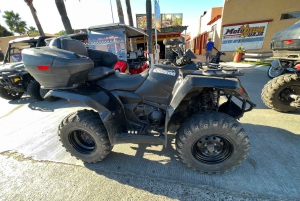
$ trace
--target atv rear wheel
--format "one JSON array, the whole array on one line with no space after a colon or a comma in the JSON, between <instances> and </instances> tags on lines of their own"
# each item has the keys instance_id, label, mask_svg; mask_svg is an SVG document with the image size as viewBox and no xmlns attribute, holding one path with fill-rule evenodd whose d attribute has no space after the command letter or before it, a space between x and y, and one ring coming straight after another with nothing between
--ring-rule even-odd
<instances>
[{"instance_id":1,"label":"atv rear wheel","mask_svg":"<svg viewBox=\"0 0 300 201\"><path fill-rule=\"evenodd\" d=\"M10 91L2 87L0 87L0 97L7 100L16 100L21 98L24 93L22 92L20 92Z\"/></svg>"},{"instance_id":2,"label":"atv rear wheel","mask_svg":"<svg viewBox=\"0 0 300 201\"><path fill-rule=\"evenodd\" d=\"M290 104L295 100L287 96L290 94L300 95L300 78L298 75L294 74L287 74L274 78L275 79L269 81L264 87L261 94L261 98L265 105L270 108L280 112L289 112L297 110L297 108L290 105Z\"/></svg>"},{"instance_id":3,"label":"atv rear wheel","mask_svg":"<svg viewBox=\"0 0 300 201\"><path fill-rule=\"evenodd\" d=\"M111 151L113 147L110 143L106 129L102 121L99 116L99 114L91 110L80 110L67 116L61 123L58 130L58 134L63 145L70 154L76 158L88 163L95 163L104 159Z\"/></svg>"},{"instance_id":4,"label":"atv rear wheel","mask_svg":"<svg viewBox=\"0 0 300 201\"><path fill-rule=\"evenodd\" d=\"M43 99L43 100L47 101L52 102L59 100L59 98L57 97L52 96L45 98L44 97L49 91L49 89L42 89L41 87L40 92L40 94Z\"/></svg>"},{"instance_id":5,"label":"atv rear wheel","mask_svg":"<svg viewBox=\"0 0 300 201\"><path fill-rule=\"evenodd\" d=\"M44 100L40 94L40 84L35 80L31 80L29 84L28 83L27 92L34 100L38 101L42 101Z\"/></svg>"},{"instance_id":6,"label":"atv rear wheel","mask_svg":"<svg viewBox=\"0 0 300 201\"><path fill-rule=\"evenodd\" d=\"M181 126L178 130L176 137L176 146L180 157L186 165L198 171L211 174L212 173L217 173L226 172L229 170L233 169L244 161L249 152L250 145L248 137L239 122L233 118L223 113L211 112L206 112L208 113L198 114L193 116L181 125Z\"/></svg>"}]
</instances>

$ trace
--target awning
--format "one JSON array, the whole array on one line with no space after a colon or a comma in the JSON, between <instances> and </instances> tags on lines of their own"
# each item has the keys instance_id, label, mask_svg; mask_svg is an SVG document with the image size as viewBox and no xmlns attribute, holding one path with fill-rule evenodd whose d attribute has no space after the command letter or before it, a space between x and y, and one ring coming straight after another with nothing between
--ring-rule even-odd
<instances>
[{"instance_id":1,"label":"awning","mask_svg":"<svg viewBox=\"0 0 300 201\"><path fill-rule=\"evenodd\" d=\"M221 15L216 15L218 16L214 17L210 22L209 21L207 25L210 25L217 21L217 20L221 18Z\"/></svg>"}]
</instances>

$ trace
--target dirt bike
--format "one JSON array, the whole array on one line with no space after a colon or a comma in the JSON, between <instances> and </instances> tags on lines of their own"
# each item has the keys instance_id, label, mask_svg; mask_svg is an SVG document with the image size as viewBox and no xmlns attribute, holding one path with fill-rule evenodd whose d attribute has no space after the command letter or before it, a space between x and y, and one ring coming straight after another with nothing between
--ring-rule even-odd
<instances>
[{"instance_id":1,"label":"dirt bike","mask_svg":"<svg viewBox=\"0 0 300 201\"><path fill-rule=\"evenodd\" d=\"M66 116L59 126L58 134L63 145L73 156L87 163L93 163L101 161L109 155L114 145L124 143L146 143L154 145L167 145L168 132L172 126L180 126L176 134L176 147L179 156L186 165L198 171L209 173L221 173L232 169L244 161L249 152L250 145L248 137L240 123L236 120L242 117L244 113L252 110L255 104L250 101L249 96L243 87L238 77L244 74L235 68L221 71L213 70L198 70L196 64L191 60L197 57L189 50L182 55L180 66L157 64L143 72L135 75L121 74L117 73L109 66L94 67L96 62L98 62L95 51L89 52L87 56L80 55L73 52L48 47L37 49L27 49L22 52L25 68L46 88L52 88L46 96L53 96L66 99L71 103L83 103L91 109L80 110ZM177 43L176 41L165 41L164 44ZM73 42L78 50L81 43ZM224 97L227 101L220 103L220 97ZM98 72L94 76L90 76L90 72Z\"/></svg>"},{"instance_id":2,"label":"dirt bike","mask_svg":"<svg viewBox=\"0 0 300 201\"><path fill-rule=\"evenodd\" d=\"M265 105L270 108L280 112L291 112L297 110L300 106L300 64L298 64L295 69L298 69L293 73L291 73L278 76L268 82L264 87L261 94L261 98Z\"/></svg>"},{"instance_id":3,"label":"dirt bike","mask_svg":"<svg viewBox=\"0 0 300 201\"><path fill-rule=\"evenodd\" d=\"M206 63L206 68L211 69L217 69L221 68L219 62L224 62L221 60L221 56L223 55L227 55L225 53L220 51L214 47L213 48L217 51L216 55L213 55L209 63ZM198 68L203 69L203 64L202 62L198 62L197 64Z\"/></svg>"},{"instance_id":4,"label":"dirt bike","mask_svg":"<svg viewBox=\"0 0 300 201\"><path fill-rule=\"evenodd\" d=\"M219 62L224 62L221 60L221 56L224 55L225 56L226 55L225 52L222 52L217 49L218 48L212 47L217 51L216 55L213 55L211 59L210 63L217 64L219 64Z\"/></svg>"},{"instance_id":5,"label":"dirt bike","mask_svg":"<svg viewBox=\"0 0 300 201\"><path fill-rule=\"evenodd\" d=\"M295 67L299 62L300 61L295 59L279 58L281 59L277 59L271 62L271 66L268 69L267 73L268 77L272 79L279 76L284 74L287 73L293 73L297 71L297 67L296 69Z\"/></svg>"}]
</instances>

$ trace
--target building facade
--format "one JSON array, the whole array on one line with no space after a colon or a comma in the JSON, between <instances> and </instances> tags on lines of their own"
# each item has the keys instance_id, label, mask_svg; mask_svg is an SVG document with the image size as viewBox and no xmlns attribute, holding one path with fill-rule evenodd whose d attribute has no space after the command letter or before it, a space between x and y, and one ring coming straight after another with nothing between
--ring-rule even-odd
<instances>
[{"instance_id":1,"label":"building facade","mask_svg":"<svg viewBox=\"0 0 300 201\"><path fill-rule=\"evenodd\" d=\"M223 10L222 8L221 18L218 19L218 14L210 15L212 24L206 23L206 21L201 21L200 29L201 31L195 39L201 35L207 35L202 42L204 44L206 43L205 39L209 37L213 33L212 25L220 23L220 27L216 26L216 30L214 36L215 47L220 50L226 52L226 56L221 58L227 62L233 59L236 47L243 46L247 52L270 52L270 42L272 37L276 32L289 27L300 20L300 13L299 0L280 1L278 0L266 0L260 1L254 0L224 0ZM194 50L196 54L205 54L205 51L197 49L197 41L194 40ZM217 19L215 23L213 19ZM206 29L202 27L206 25Z\"/></svg>"}]
</instances>

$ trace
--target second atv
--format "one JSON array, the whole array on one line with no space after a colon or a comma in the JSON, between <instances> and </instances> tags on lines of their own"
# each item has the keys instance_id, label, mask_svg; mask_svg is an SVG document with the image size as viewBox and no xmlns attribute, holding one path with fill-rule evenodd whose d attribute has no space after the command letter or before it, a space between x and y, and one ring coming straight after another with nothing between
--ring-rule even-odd
<instances>
[{"instance_id":1,"label":"second atv","mask_svg":"<svg viewBox=\"0 0 300 201\"><path fill-rule=\"evenodd\" d=\"M47 36L43 37L30 37L20 38L13 40L9 42L7 51L5 55L3 63L0 67L0 97L4 99L11 100L15 100L21 98L25 91L34 99L39 101L43 99L40 93L40 85L28 72L25 68L22 62L22 58L21 53L23 49L28 48L46 46L45 39L50 38L50 37Z\"/></svg>"}]
</instances>

